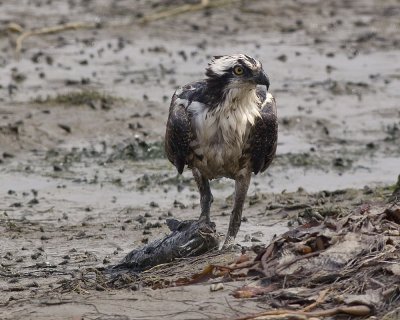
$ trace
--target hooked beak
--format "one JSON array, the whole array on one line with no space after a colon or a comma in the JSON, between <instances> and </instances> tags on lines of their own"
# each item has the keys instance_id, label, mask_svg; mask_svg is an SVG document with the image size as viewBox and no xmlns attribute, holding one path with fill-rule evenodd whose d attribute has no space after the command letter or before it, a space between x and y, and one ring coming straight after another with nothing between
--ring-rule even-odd
<instances>
[{"instance_id":1,"label":"hooked beak","mask_svg":"<svg viewBox=\"0 0 400 320\"><path fill-rule=\"evenodd\" d=\"M265 85L267 88L268 91L270 84L268 76L263 72L265 71L260 71L260 72L256 78L256 83L260 85Z\"/></svg>"}]
</instances>

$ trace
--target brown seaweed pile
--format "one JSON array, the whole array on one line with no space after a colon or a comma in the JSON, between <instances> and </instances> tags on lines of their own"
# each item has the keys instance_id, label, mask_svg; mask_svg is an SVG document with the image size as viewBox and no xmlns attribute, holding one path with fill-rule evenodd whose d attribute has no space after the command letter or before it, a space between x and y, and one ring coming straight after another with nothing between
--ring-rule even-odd
<instances>
[{"instance_id":1,"label":"brown seaweed pile","mask_svg":"<svg viewBox=\"0 0 400 320\"><path fill-rule=\"evenodd\" d=\"M232 293L236 298L248 298L263 295L263 301L272 309L262 314L245 316L239 319L274 319L283 315L290 316L294 319L308 319L314 317L329 317L345 314L353 316L382 315L382 313L400 306L400 243L399 239L400 207L392 204L386 208L378 205L364 205L337 221L330 219L321 222L310 222L286 233L272 241L268 246L261 250L248 269L247 276L256 275L261 279L253 286L245 286ZM321 310L310 312L318 306Z\"/></svg>"}]
</instances>

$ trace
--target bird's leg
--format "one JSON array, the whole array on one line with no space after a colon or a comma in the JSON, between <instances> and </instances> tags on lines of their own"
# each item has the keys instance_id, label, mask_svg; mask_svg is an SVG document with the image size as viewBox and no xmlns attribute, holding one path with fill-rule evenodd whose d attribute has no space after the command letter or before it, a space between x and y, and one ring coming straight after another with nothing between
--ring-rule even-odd
<instances>
[{"instance_id":1,"label":"bird's leg","mask_svg":"<svg viewBox=\"0 0 400 320\"><path fill-rule=\"evenodd\" d=\"M194 167L192 171L200 193L200 198L201 214L199 219L204 219L208 224L210 221L210 211L211 203L213 202L213 198L210 187L209 182L209 180L203 176L201 174L199 170L195 168Z\"/></svg>"},{"instance_id":2,"label":"bird's leg","mask_svg":"<svg viewBox=\"0 0 400 320\"><path fill-rule=\"evenodd\" d=\"M222 249L226 249L230 247L234 244L234 241L239 229L241 222L242 213L245 200L249 186L251 177L251 172L246 171L242 172L236 177L235 182L235 197L233 210L231 214L230 221L226 238Z\"/></svg>"}]
</instances>

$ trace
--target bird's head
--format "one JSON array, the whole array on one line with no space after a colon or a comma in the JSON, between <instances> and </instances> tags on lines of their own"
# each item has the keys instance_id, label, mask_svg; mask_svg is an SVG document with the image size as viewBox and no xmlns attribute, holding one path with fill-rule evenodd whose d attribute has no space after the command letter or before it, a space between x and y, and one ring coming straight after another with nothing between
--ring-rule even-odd
<instances>
[{"instance_id":1,"label":"bird's head","mask_svg":"<svg viewBox=\"0 0 400 320\"><path fill-rule=\"evenodd\" d=\"M262 67L262 64L257 60L249 56L242 54L233 54L235 55L216 56L213 58L206 70L207 81L212 84L225 87L226 89L241 88L254 88L258 85L265 85L269 89L269 79Z\"/></svg>"}]
</instances>

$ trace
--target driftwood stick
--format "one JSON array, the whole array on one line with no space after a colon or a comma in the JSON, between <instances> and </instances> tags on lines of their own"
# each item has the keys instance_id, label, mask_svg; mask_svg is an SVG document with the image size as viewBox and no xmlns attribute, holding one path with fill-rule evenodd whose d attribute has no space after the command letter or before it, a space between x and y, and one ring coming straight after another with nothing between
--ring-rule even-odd
<instances>
[{"instance_id":1,"label":"driftwood stick","mask_svg":"<svg viewBox=\"0 0 400 320\"><path fill-rule=\"evenodd\" d=\"M345 306L339 307L323 310L311 312L297 311L281 309L277 310L271 310L258 313L237 318L234 320L257 320L270 319L277 316L282 316L282 318L292 315L296 316L317 317L329 317L340 314L346 314L356 316L366 316L370 314L371 310L368 306L362 305L357 305L355 306Z\"/></svg>"},{"instance_id":2,"label":"driftwood stick","mask_svg":"<svg viewBox=\"0 0 400 320\"><path fill-rule=\"evenodd\" d=\"M39 35L56 33L72 29L87 28L92 28L96 27L96 23L76 22L69 22L71 23L60 24L60 25L25 31L22 27L17 24L13 23L9 25L8 30L13 31L19 32L21 33L16 40L15 54L18 58L22 48L22 44L25 39L29 37Z\"/></svg>"},{"instance_id":3,"label":"driftwood stick","mask_svg":"<svg viewBox=\"0 0 400 320\"><path fill-rule=\"evenodd\" d=\"M211 2L210 0L203 0L197 4L188 4L164 10L157 13L151 14L143 17L140 21L141 24L146 24L146 23L174 16L188 12L193 12L202 10L208 8L212 8L224 6L239 1L237 0L216 0Z\"/></svg>"}]
</instances>

